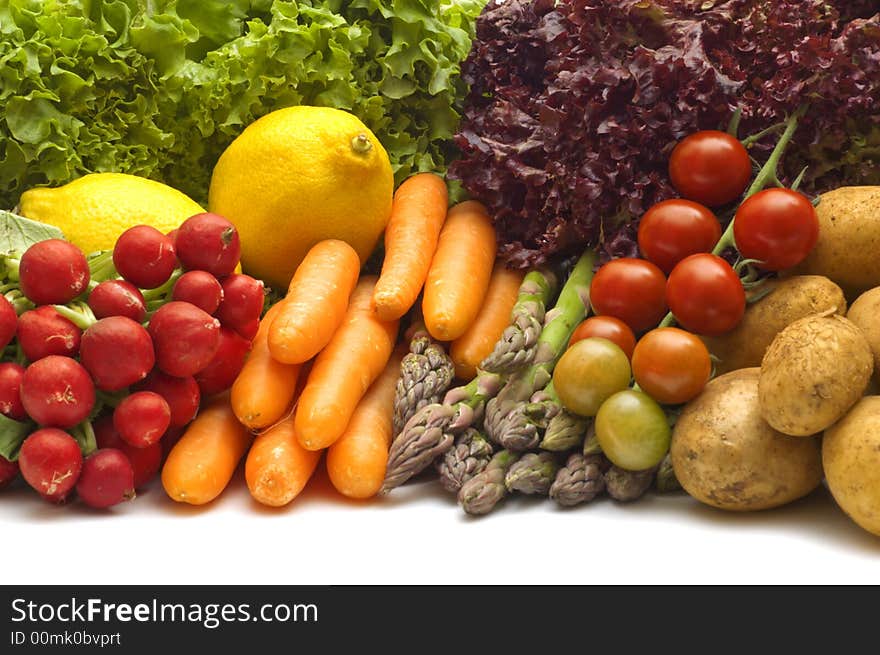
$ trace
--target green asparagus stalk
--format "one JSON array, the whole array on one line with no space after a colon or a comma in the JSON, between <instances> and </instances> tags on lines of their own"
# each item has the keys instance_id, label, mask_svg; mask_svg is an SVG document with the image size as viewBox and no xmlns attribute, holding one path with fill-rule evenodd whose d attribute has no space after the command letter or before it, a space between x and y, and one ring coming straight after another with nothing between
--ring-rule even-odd
<instances>
[{"instance_id":1,"label":"green asparagus stalk","mask_svg":"<svg viewBox=\"0 0 880 655\"><path fill-rule=\"evenodd\" d=\"M494 455L484 470L463 484L458 494L458 502L466 513L474 515L483 515L488 513L509 493L504 480L509 469L519 458L518 454L506 450L502 450Z\"/></svg>"},{"instance_id":2,"label":"green asparagus stalk","mask_svg":"<svg viewBox=\"0 0 880 655\"><path fill-rule=\"evenodd\" d=\"M668 452L661 462L656 474L656 486L658 491L662 493L668 493L678 491L682 489L681 485L676 476L672 466L671 457Z\"/></svg>"},{"instance_id":3,"label":"green asparagus stalk","mask_svg":"<svg viewBox=\"0 0 880 655\"><path fill-rule=\"evenodd\" d=\"M544 436L538 446L542 449L553 452L563 452L580 446L584 439L590 423L589 419L574 414L563 408L552 382L532 397L532 403L540 399L544 420Z\"/></svg>"},{"instance_id":4,"label":"green asparagus stalk","mask_svg":"<svg viewBox=\"0 0 880 655\"><path fill-rule=\"evenodd\" d=\"M387 493L424 469L453 446L455 437L480 420L487 400L496 394L501 385L501 377L492 373L482 371L468 385L450 390L442 402L426 405L416 412L407 422L402 431L394 440L390 450L382 492Z\"/></svg>"},{"instance_id":5,"label":"green asparagus stalk","mask_svg":"<svg viewBox=\"0 0 880 655\"><path fill-rule=\"evenodd\" d=\"M437 468L441 485L448 491L452 493L458 493L463 484L485 469L491 459L493 452L493 448L490 442L474 428L469 428L455 438L454 446L443 455L437 462Z\"/></svg>"},{"instance_id":6,"label":"green asparagus stalk","mask_svg":"<svg viewBox=\"0 0 880 655\"><path fill-rule=\"evenodd\" d=\"M410 343L410 351L403 359L401 366L401 374L397 384L394 403L393 424L393 433L396 437L402 431L405 424L418 410L427 405L440 402L452 382L454 375L454 367L451 360L441 346L433 341L426 331L420 330L413 337Z\"/></svg>"},{"instance_id":7,"label":"green asparagus stalk","mask_svg":"<svg viewBox=\"0 0 880 655\"><path fill-rule=\"evenodd\" d=\"M605 484L608 495L619 502L631 502L643 496L651 486L654 480L656 468L640 471L628 471L613 465L605 474Z\"/></svg>"},{"instance_id":8,"label":"green asparagus stalk","mask_svg":"<svg viewBox=\"0 0 880 655\"><path fill-rule=\"evenodd\" d=\"M558 289L559 281L557 274L548 268L541 267L528 273L524 278L519 290L517 299L511 313L511 323L505 330L490 355L485 358L480 366L485 370L497 373L511 373L530 364L534 358L545 315L546 307Z\"/></svg>"},{"instance_id":9,"label":"green asparagus stalk","mask_svg":"<svg viewBox=\"0 0 880 655\"><path fill-rule=\"evenodd\" d=\"M533 495L547 495L559 469L555 456L550 452L524 454L518 461L511 466L505 477L505 484L509 491Z\"/></svg>"},{"instance_id":10,"label":"green asparagus stalk","mask_svg":"<svg viewBox=\"0 0 880 655\"><path fill-rule=\"evenodd\" d=\"M601 455L583 455L579 453L574 453L569 456L565 466L559 469L555 479L549 490L549 496L560 505L569 507L588 502L604 491L605 487L604 470L607 466L607 460Z\"/></svg>"},{"instance_id":11,"label":"green asparagus stalk","mask_svg":"<svg viewBox=\"0 0 880 655\"><path fill-rule=\"evenodd\" d=\"M535 354L531 366L512 375L498 395L489 401L486 407L485 427L487 435L491 440L503 447L520 451L534 448L540 441L538 423L529 419L528 414L534 408L529 406L529 400L535 392L547 386L551 380L553 367L561 355L576 325L584 318L589 302L589 286L592 278L595 255L594 251L587 251L579 259L562 289L556 304L545 316L545 325L537 342Z\"/></svg>"}]
</instances>

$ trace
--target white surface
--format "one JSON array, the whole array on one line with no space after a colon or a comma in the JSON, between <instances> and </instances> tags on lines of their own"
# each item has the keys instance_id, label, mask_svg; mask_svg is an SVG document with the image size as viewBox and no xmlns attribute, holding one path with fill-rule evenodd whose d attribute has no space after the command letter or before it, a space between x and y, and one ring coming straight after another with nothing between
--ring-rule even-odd
<instances>
[{"instance_id":1,"label":"white surface","mask_svg":"<svg viewBox=\"0 0 880 655\"><path fill-rule=\"evenodd\" d=\"M0 530L8 551L2 584L234 584L609 583L880 583L880 539L864 532L844 516L824 489L786 508L738 516L704 507L684 495L649 497L624 506L607 500L565 511L550 502L524 498L510 499L492 515L478 519L467 518L433 480L410 484L387 497L365 504L342 500L321 474L291 506L275 512L250 501L240 471L222 497L205 508L191 508L170 502L157 483L133 502L109 512L92 511L78 503L53 508L23 487L0 492Z\"/></svg>"}]
</instances>

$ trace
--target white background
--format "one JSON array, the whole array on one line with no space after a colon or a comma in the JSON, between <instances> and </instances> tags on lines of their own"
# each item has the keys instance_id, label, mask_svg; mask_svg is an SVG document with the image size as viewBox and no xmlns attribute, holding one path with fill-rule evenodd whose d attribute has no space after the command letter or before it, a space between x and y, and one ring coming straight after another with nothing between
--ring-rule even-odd
<instances>
[{"instance_id":1,"label":"white background","mask_svg":"<svg viewBox=\"0 0 880 655\"><path fill-rule=\"evenodd\" d=\"M836 506L824 488L785 508L750 514L730 514L702 506L685 495L649 496L626 506L606 499L564 511L550 501L526 498L507 499L493 514L477 519L466 517L435 481L422 480L400 488L387 497L360 504L340 498L320 470L300 497L283 510L266 509L249 498L240 470L220 499L199 509L169 501L157 482L132 502L108 511L91 510L77 502L61 507L50 506L24 486L0 491L0 531L4 544L3 584L321 584L520 583L524 584L729 583L880 583L880 540L859 529Z\"/></svg>"}]
</instances>

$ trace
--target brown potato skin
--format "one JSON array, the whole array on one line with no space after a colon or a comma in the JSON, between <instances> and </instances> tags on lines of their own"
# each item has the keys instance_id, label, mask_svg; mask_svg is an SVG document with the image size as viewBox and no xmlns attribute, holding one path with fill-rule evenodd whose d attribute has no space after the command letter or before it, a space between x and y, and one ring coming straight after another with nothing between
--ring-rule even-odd
<instances>
[{"instance_id":1,"label":"brown potato skin","mask_svg":"<svg viewBox=\"0 0 880 655\"><path fill-rule=\"evenodd\" d=\"M712 355L718 358L715 374L720 375L733 370L759 366L767 349L777 334L794 321L810 315L832 310L840 314L846 313L846 300L840 287L826 277L814 275L792 276L782 280L771 280L766 283L772 286L772 291L758 301L748 305L740 323L734 330L717 337L701 337Z\"/></svg>"},{"instance_id":2,"label":"brown potato skin","mask_svg":"<svg viewBox=\"0 0 880 655\"><path fill-rule=\"evenodd\" d=\"M847 297L851 299L872 288L880 285L880 259L877 255L880 250L880 186L856 186L839 188L821 195L816 210L819 223L819 236L815 247L803 262L795 268L797 273L823 275L840 285Z\"/></svg>"},{"instance_id":3,"label":"brown potato skin","mask_svg":"<svg viewBox=\"0 0 880 655\"><path fill-rule=\"evenodd\" d=\"M823 439L822 456L828 487L838 504L855 523L875 535L880 535L880 396L870 396L860 400L843 419L827 430Z\"/></svg>"},{"instance_id":4,"label":"brown potato skin","mask_svg":"<svg viewBox=\"0 0 880 655\"><path fill-rule=\"evenodd\" d=\"M787 327L774 339L764 356L760 369L758 389L762 417L775 429L788 435L807 436L823 431L844 415L862 396L870 380L874 366L874 359L867 341L855 324L840 315L821 316L817 315L798 320Z\"/></svg>"},{"instance_id":5,"label":"brown potato skin","mask_svg":"<svg viewBox=\"0 0 880 655\"><path fill-rule=\"evenodd\" d=\"M700 395L685 406L674 428L671 445L671 460L676 477L687 492L702 503L725 510L736 511L762 510L784 505L808 494L821 483L822 472L818 437L808 438L791 437L774 430L761 418L758 397L759 368L754 367L731 372L710 381Z\"/></svg>"},{"instance_id":6,"label":"brown potato skin","mask_svg":"<svg viewBox=\"0 0 880 655\"><path fill-rule=\"evenodd\" d=\"M880 287L875 287L859 296L853 303L846 315L849 320L859 327L868 342L874 357L875 376L880 370Z\"/></svg>"}]
</instances>

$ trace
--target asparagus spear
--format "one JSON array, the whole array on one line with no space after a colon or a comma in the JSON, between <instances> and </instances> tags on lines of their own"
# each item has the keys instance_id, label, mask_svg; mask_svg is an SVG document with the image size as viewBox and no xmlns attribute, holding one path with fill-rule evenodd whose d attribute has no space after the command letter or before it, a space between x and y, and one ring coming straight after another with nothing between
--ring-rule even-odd
<instances>
[{"instance_id":1,"label":"asparagus spear","mask_svg":"<svg viewBox=\"0 0 880 655\"><path fill-rule=\"evenodd\" d=\"M463 484L485 469L491 459L493 452L492 445L475 428L469 428L456 438L453 448L448 451L436 462L441 484L448 492L457 493Z\"/></svg>"},{"instance_id":2,"label":"asparagus spear","mask_svg":"<svg viewBox=\"0 0 880 655\"><path fill-rule=\"evenodd\" d=\"M558 275L548 268L540 268L527 273L520 287L517 300L511 312L511 323L505 330L491 353L481 362L481 368L496 373L510 373L531 363L534 357L545 314L545 308L558 288Z\"/></svg>"},{"instance_id":3,"label":"asparagus spear","mask_svg":"<svg viewBox=\"0 0 880 655\"><path fill-rule=\"evenodd\" d=\"M417 330L410 343L410 351L404 358L401 364L401 373L397 386L394 403L393 426L393 435L398 435L406 423L418 410L427 405L439 402L453 380L454 374L454 367L451 360L441 346L434 342L425 330Z\"/></svg>"},{"instance_id":4,"label":"asparagus spear","mask_svg":"<svg viewBox=\"0 0 880 655\"><path fill-rule=\"evenodd\" d=\"M458 502L466 513L474 515L482 515L491 511L507 494L508 490L505 484L505 478L509 469L519 458L518 454L506 450L502 450L494 455L484 470L465 483L458 492Z\"/></svg>"},{"instance_id":5,"label":"asparagus spear","mask_svg":"<svg viewBox=\"0 0 880 655\"><path fill-rule=\"evenodd\" d=\"M656 478L656 488L662 493L667 493L677 491L682 489L681 485L676 476L673 469L670 455L668 452L661 462L657 471Z\"/></svg>"},{"instance_id":6,"label":"asparagus spear","mask_svg":"<svg viewBox=\"0 0 880 655\"><path fill-rule=\"evenodd\" d=\"M564 467L560 468L549 491L549 496L559 504L568 507L591 501L605 489L604 471L607 467L607 460L601 455L583 455L579 453L573 453L569 457Z\"/></svg>"},{"instance_id":7,"label":"asparagus spear","mask_svg":"<svg viewBox=\"0 0 880 655\"><path fill-rule=\"evenodd\" d=\"M516 491L527 494L547 495L559 469L559 466L553 454L546 452L539 453L527 453L511 466L505 477L505 484L510 492Z\"/></svg>"},{"instance_id":8,"label":"asparagus spear","mask_svg":"<svg viewBox=\"0 0 880 655\"><path fill-rule=\"evenodd\" d=\"M525 450L532 448L540 441L537 422L529 419L529 412L535 409L527 402L535 392L547 386L551 379L552 370L563 351L575 327L584 318L589 301L589 285L592 278L595 253L587 250L579 259L560 293L556 305L545 317L545 325L537 342L535 355L532 364L527 368L512 375L498 395L487 403L486 409L485 428L490 439L506 448Z\"/></svg>"},{"instance_id":9,"label":"asparagus spear","mask_svg":"<svg viewBox=\"0 0 880 655\"><path fill-rule=\"evenodd\" d=\"M442 402L424 406L413 415L393 442L390 450L382 492L387 493L424 469L453 446L455 435L460 434L481 418L486 401L496 394L501 384L500 376L482 370L468 385L450 390Z\"/></svg>"},{"instance_id":10,"label":"asparagus spear","mask_svg":"<svg viewBox=\"0 0 880 655\"><path fill-rule=\"evenodd\" d=\"M605 474L605 482L607 494L619 502L630 502L638 499L650 488L653 482L656 468L640 471L628 471L613 465Z\"/></svg>"},{"instance_id":11,"label":"asparagus spear","mask_svg":"<svg viewBox=\"0 0 880 655\"><path fill-rule=\"evenodd\" d=\"M539 445L540 449L556 452L563 452L578 447L584 440L587 430L591 423L589 419L574 414L564 409L551 382L545 389L539 392L546 422L544 436ZM532 401L536 401L534 395Z\"/></svg>"}]
</instances>

